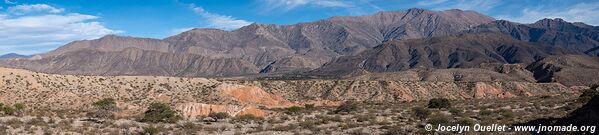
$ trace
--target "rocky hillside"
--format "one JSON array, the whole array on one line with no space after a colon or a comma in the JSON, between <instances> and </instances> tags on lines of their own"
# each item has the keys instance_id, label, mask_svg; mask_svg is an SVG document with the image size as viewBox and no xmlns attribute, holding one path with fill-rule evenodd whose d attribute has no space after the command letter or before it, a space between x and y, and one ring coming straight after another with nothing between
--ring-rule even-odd
<instances>
[{"instance_id":1,"label":"rocky hillside","mask_svg":"<svg viewBox=\"0 0 599 135\"><path fill-rule=\"evenodd\" d=\"M562 19L557 18L555 19L543 19L531 24L520 24L503 20L495 21L491 23L482 25L468 31L472 33L487 32L501 32L509 35L516 39L524 41L538 43L545 46L561 48L568 51L584 53L595 56L599 56L599 28L582 23L573 23L565 21Z\"/></svg>"},{"instance_id":2,"label":"rocky hillside","mask_svg":"<svg viewBox=\"0 0 599 135\"><path fill-rule=\"evenodd\" d=\"M221 58L215 59L200 55L180 53L169 53L145 50L134 48L126 48L119 51L80 50L81 51L68 52L63 55L48 56L40 59L31 61L17 60L6 61L11 65L17 67L29 67L29 69L36 71L42 71L49 73L74 74L103 75L160 75L183 76L218 76L235 74L240 75L250 73L254 73L260 71L253 64L247 61L235 58Z\"/></svg>"},{"instance_id":3,"label":"rocky hillside","mask_svg":"<svg viewBox=\"0 0 599 135\"><path fill-rule=\"evenodd\" d=\"M474 68L463 68L441 69L413 69L395 72L386 72L378 73L366 72L356 73L344 77L345 79L354 80L373 80L396 81L434 81L451 82L455 81L468 82L493 82L498 81L507 82L511 81L522 82L536 82L536 81L532 73L525 69L522 65L514 64L482 64L481 66Z\"/></svg>"},{"instance_id":4,"label":"rocky hillside","mask_svg":"<svg viewBox=\"0 0 599 135\"><path fill-rule=\"evenodd\" d=\"M122 37L110 35L99 39L73 42L48 53L40 55L36 59L6 62L4 66L29 69L42 72L78 74L95 74L112 75L116 72L120 75L133 75L139 73L145 73L145 65L151 65L150 61L139 61L135 64L112 61L72 61L64 59L75 59L87 51L98 52L93 55L121 53L128 48L135 48L141 51L151 51L143 54L157 54L149 57L160 57L161 53L171 53L176 55L201 56L204 61L220 61L227 59L239 62L231 65L248 66L249 70L243 70L236 72L221 72L230 67L215 67L207 71L185 70L194 68L188 63L194 63L195 59L188 59L180 65L173 65L176 69L162 69L170 72L158 72L154 74L174 76L179 75L210 76L222 76L246 74L287 72L294 71L304 71L318 68L335 57L349 55L354 55L389 40L398 40L444 36L460 32L475 26L493 21L492 18L475 12L457 10L435 11L414 8L404 11L392 11L380 12L371 16L335 17L319 21L287 25L252 24L233 31L228 31L213 29L194 29L162 40L130 37ZM81 65L87 65L102 68L90 68L86 66L79 68L62 68L66 67L77 67ZM88 56L92 57L113 57L111 56ZM59 67L47 67L57 65ZM41 64L44 68L39 68ZM211 64L199 63L206 65Z\"/></svg>"},{"instance_id":5,"label":"rocky hillside","mask_svg":"<svg viewBox=\"0 0 599 135\"><path fill-rule=\"evenodd\" d=\"M534 73L534 77L540 82L559 82L566 85L579 85L590 86L599 83L598 75L599 77L599 58L579 55L564 55L562 56L551 56L543 59L531 64L526 68Z\"/></svg>"},{"instance_id":6,"label":"rocky hillside","mask_svg":"<svg viewBox=\"0 0 599 135\"><path fill-rule=\"evenodd\" d=\"M475 34L464 34L453 36L438 37L426 39L418 39L399 41L392 41L376 47L354 56L347 56L336 59L320 68L314 72L329 74L345 74L353 72L357 70L365 70L371 72L390 72L399 71L416 68L468 68L476 67L484 63L501 63L505 64L520 63L527 64L550 55L557 55L566 53L556 49L550 49L542 48L537 45L526 42L515 40L506 35L498 33L479 33Z\"/></svg>"},{"instance_id":7,"label":"rocky hillside","mask_svg":"<svg viewBox=\"0 0 599 135\"><path fill-rule=\"evenodd\" d=\"M32 56L26 55L22 55L14 53L8 53L10 54L5 54L0 56L0 60L3 59L7 59L22 58L29 58Z\"/></svg>"}]
</instances>

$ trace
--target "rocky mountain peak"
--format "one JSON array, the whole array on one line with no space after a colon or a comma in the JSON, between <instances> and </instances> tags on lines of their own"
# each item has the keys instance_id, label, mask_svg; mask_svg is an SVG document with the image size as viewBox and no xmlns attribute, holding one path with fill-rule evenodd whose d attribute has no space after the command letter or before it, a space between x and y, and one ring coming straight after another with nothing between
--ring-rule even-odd
<instances>
[{"instance_id":1,"label":"rocky mountain peak","mask_svg":"<svg viewBox=\"0 0 599 135\"><path fill-rule=\"evenodd\" d=\"M545 28L552 29L558 29L562 30L569 29L575 29L578 27L572 23L566 21L560 18L553 18L555 19L546 18L544 19L540 20L532 24L531 25L535 27Z\"/></svg>"}]
</instances>

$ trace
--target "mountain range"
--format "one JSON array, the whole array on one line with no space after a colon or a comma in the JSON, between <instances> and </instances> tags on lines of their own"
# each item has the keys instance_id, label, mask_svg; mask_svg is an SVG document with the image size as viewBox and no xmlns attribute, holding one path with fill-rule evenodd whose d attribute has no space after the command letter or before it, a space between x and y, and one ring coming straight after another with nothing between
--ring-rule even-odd
<instances>
[{"instance_id":1,"label":"mountain range","mask_svg":"<svg viewBox=\"0 0 599 135\"><path fill-rule=\"evenodd\" d=\"M15 53L10 53L8 54L0 55L0 59L7 59L22 58L29 58L33 56L28 55L23 55Z\"/></svg>"},{"instance_id":2,"label":"mountain range","mask_svg":"<svg viewBox=\"0 0 599 135\"><path fill-rule=\"evenodd\" d=\"M26 59L12 59L0 61L0 66L27 69L40 72L64 74L108 75L145 75L223 77L240 76L292 76L296 75L315 76L322 78L350 78L362 75L375 75L379 73L393 73L411 71L421 74L413 77L414 80L427 80L421 73L439 71L454 75L458 72L444 69L468 70L475 71L466 76L487 75L498 75L507 76L515 72L507 72L502 70L505 64L518 65L516 81L560 82L572 85L585 85L598 82L591 77L598 74L599 66L590 63L597 62L595 56L599 56L599 27L577 22L573 23L558 19L543 19L531 24L522 24L493 18L473 11L451 10L435 11L413 8L405 11L384 11L368 16L350 16L334 17L313 22L307 22L290 25L252 24L233 31L214 29L194 29L163 39L140 38L110 35L94 40L75 41L49 52ZM592 80L575 80L581 77L567 77L569 73L559 69L578 69L583 68L590 74L578 73L576 74ZM559 59L574 59L580 64L570 64ZM490 80L515 80L511 77L500 77ZM458 76L453 75L451 81L460 80Z\"/></svg>"}]
</instances>

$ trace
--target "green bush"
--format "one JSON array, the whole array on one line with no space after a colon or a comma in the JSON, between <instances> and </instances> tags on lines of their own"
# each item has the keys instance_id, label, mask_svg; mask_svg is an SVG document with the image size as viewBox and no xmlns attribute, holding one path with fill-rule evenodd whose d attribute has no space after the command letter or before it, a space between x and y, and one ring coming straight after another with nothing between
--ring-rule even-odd
<instances>
[{"instance_id":1,"label":"green bush","mask_svg":"<svg viewBox=\"0 0 599 135\"><path fill-rule=\"evenodd\" d=\"M229 118L230 116L228 113L224 112L215 112L211 113L207 116L213 118L217 120Z\"/></svg>"},{"instance_id":2,"label":"green bush","mask_svg":"<svg viewBox=\"0 0 599 135\"><path fill-rule=\"evenodd\" d=\"M358 103L356 103L352 101L347 101L345 102L338 107L335 111L335 113L346 112L348 113L351 112L357 111L359 108L357 104Z\"/></svg>"},{"instance_id":3,"label":"green bush","mask_svg":"<svg viewBox=\"0 0 599 135\"><path fill-rule=\"evenodd\" d=\"M451 103L449 99L443 98L434 98L430 100L429 99L428 108L451 108Z\"/></svg>"},{"instance_id":4,"label":"green bush","mask_svg":"<svg viewBox=\"0 0 599 135\"><path fill-rule=\"evenodd\" d=\"M171 107L163 103L155 102L151 104L150 104L141 121L144 122L151 122L155 123L160 122L173 123L179 120L179 116L177 115L176 111L172 110Z\"/></svg>"},{"instance_id":5,"label":"green bush","mask_svg":"<svg viewBox=\"0 0 599 135\"><path fill-rule=\"evenodd\" d=\"M117 108L116 105L116 103L114 99L112 98L105 98L101 100L93 103L93 106L99 109L104 110L113 110Z\"/></svg>"},{"instance_id":6,"label":"green bush","mask_svg":"<svg viewBox=\"0 0 599 135\"><path fill-rule=\"evenodd\" d=\"M431 113L430 110L426 109L427 108L418 107L414 107L413 109L414 115L418 118L422 120L428 118L428 117Z\"/></svg>"},{"instance_id":7,"label":"green bush","mask_svg":"<svg viewBox=\"0 0 599 135\"><path fill-rule=\"evenodd\" d=\"M16 110L22 110L26 108L26 106L22 103L17 103L13 105Z\"/></svg>"}]
</instances>

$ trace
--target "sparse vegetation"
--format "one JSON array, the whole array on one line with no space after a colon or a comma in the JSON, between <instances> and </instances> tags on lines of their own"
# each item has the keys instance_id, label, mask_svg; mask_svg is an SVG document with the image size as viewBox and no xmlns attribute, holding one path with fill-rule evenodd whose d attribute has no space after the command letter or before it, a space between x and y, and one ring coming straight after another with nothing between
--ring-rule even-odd
<instances>
[{"instance_id":1,"label":"sparse vegetation","mask_svg":"<svg viewBox=\"0 0 599 135\"><path fill-rule=\"evenodd\" d=\"M248 114L244 114L246 115L242 115L234 117L234 121L249 123L256 122L262 122L263 120L263 118L255 116L256 115Z\"/></svg>"}]
</instances>

